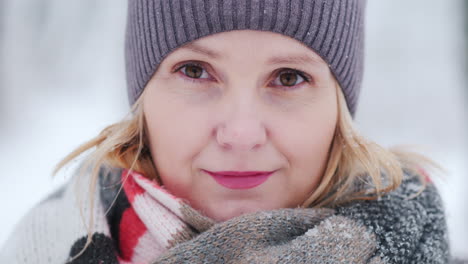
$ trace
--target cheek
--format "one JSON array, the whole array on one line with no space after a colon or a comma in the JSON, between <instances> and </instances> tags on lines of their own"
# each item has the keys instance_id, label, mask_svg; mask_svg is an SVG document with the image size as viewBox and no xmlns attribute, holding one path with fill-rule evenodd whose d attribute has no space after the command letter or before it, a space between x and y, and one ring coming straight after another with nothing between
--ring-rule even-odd
<instances>
[{"instance_id":1,"label":"cheek","mask_svg":"<svg viewBox=\"0 0 468 264\"><path fill-rule=\"evenodd\" d=\"M331 108L326 111L322 111L312 112L303 116L305 117L287 121L277 135L281 153L285 156L288 161L290 168L288 172L288 184L284 184L289 187L289 202L294 205L301 203L310 195L319 183L327 165L329 151L334 135L336 124L336 112Z\"/></svg>"},{"instance_id":2,"label":"cheek","mask_svg":"<svg viewBox=\"0 0 468 264\"><path fill-rule=\"evenodd\" d=\"M306 109L282 117L280 121L283 124L280 126L276 126L278 130L278 142L283 142L284 152L291 156L291 159L298 161L305 161L318 158L327 152L334 135L337 119L337 107L333 100L326 100L326 101Z\"/></svg>"},{"instance_id":3,"label":"cheek","mask_svg":"<svg viewBox=\"0 0 468 264\"><path fill-rule=\"evenodd\" d=\"M178 90L166 87L166 90L161 89L160 91L152 87L148 87L149 91L145 94L144 109L151 147L157 153L177 153L187 153L194 150L194 145L200 142L206 132L200 130L202 120L200 118L200 113L184 100L179 97L167 92L167 90Z\"/></svg>"},{"instance_id":4,"label":"cheek","mask_svg":"<svg viewBox=\"0 0 468 264\"><path fill-rule=\"evenodd\" d=\"M164 186L171 192L177 196L184 197L184 193L188 192L188 188L192 185L192 179L189 177L190 173L190 158L196 150L197 135L193 133L187 135L185 127L183 126L184 122L174 122L174 119L169 117L165 118L151 118L151 114L147 114L147 121L150 147L153 158L153 162L158 172Z\"/></svg>"},{"instance_id":5,"label":"cheek","mask_svg":"<svg viewBox=\"0 0 468 264\"><path fill-rule=\"evenodd\" d=\"M153 95L154 100L144 103L144 109L146 122L148 130L148 135L153 161L166 188L177 196L183 197L187 196L194 181L192 171L192 161L201 150L209 138L209 127L200 123L207 122L199 118L202 114L183 103L180 103L176 100L171 100L161 95L157 96Z\"/></svg>"},{"instance_id":6,"label":"cheek","mask_svg":"<svg viewBox=\"0 0 468 264\"><path fill-rule=\"evenodd\" d=\"M319 129L314 126L300 131L296 131L293 133L287 133L290 135L283 137L285 138L284 143L286 145L283 152L287 157L293 170L299 175L310 175L311 171L315 175L320 173L327 159L330 146L333 138L335 126L332 124L324 124Z\"/></svg>"}]
</instances>

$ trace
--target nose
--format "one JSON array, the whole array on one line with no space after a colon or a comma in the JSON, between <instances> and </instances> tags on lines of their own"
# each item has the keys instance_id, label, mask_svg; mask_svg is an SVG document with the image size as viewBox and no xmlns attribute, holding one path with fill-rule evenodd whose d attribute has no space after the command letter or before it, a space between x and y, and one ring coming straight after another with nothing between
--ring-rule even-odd
<instances>
[{"instance_id":1,"label":"nose","mask_svg":"<svg viewBox=\"0 0 468 264\"><path fill-rule=\"evenodd\" d=\"M218 143L222 148L237 151L248 151L256 149L265 144L267 136L266 130L260 119L250 114L240 114L226 121L219 125L216 131L216 138Z\"/></svg>"}]
</instances>

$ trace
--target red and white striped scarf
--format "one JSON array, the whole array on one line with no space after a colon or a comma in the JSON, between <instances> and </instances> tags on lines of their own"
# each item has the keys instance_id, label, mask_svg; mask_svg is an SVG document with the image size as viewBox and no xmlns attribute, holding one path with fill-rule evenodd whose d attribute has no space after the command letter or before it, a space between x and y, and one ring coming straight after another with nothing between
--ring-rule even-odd
<instances>
[{"instance_id":1,"label":"red and white striped scarf","mask_svg":"<svg viewBox=\"0 0 468 264\"><path fill-rule=\"evenodd\" d=\"M131 206L124 210L120 223L110 223L113 224L118 224L119 234L118 249L119 247L119 259L120 263L149 263L170 248L179 242L191 239L197 232L193 229L200 225L209 226L213 223L210 219L204 217L194 210L189 207L183 200L170 194L167 190L137 172L130 172L127 170L123 170L121 175L123 184L123 189Z\"/></svg>"}]
</instances>

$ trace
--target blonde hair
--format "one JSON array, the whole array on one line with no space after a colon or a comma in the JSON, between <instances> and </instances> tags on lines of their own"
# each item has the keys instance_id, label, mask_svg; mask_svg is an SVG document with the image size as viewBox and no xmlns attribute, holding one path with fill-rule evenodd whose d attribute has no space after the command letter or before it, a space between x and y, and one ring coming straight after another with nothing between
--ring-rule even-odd
<instances>
[{"instance_id":1,"label":"blonde hair","mask_svg":"<svg viewBox=\"0 0 468 264\"><path fill-rule=\"evenodd\" d=\"M301 207L334 207L355 200L363 200L376 199L380 196L395 189L401 184L405 170L420 176L421 180L425 183L422 171L443 170L440 166L424 156L414 152L407 151L400 147L387 149L362 137L354 127L353 122L340 86L336 81L338 116L334 137L330 148L327 165L319 185L303 203ZM88 169L92 170L89 185L89 190L95 190L101 166L123 168L140 172L148 178L153 179L162 184L156 169L148 146L147 131L142 102L144 92L131 109L130 116L122 121L106 127L98 136L80 146L58 163L53 173L55 175L59 170L86 151L93 149L81 167L80 174ZM92 241L92 235L94 199L95 192L90 191L90 210L91 214L87 228L88 236L85 246L74 258L82 254L86 248ZM365 184L366 188L355 188L360 185ZM82 208L79 209L84 220Z\"/></svg>"}]
</instances>

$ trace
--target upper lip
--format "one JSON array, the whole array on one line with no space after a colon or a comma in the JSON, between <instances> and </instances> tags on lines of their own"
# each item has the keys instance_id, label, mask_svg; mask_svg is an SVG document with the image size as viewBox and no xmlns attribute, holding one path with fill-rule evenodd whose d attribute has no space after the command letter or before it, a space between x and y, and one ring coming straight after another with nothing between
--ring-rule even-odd
<instances>
[{"instance_id":1,"label":"upper lip","mask_svg":"<svg viewBox=\"0 0 468 264\"><path fill-rule=\"evenodd\" d=\"M275 171L213 171L203 170L211 174L221 175L226 176L258 176L271 173Z\"/></svg>"}]
</instances>

